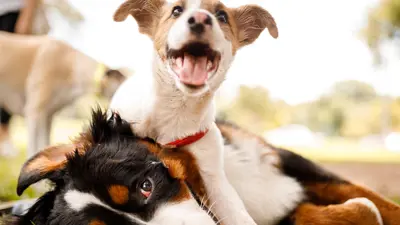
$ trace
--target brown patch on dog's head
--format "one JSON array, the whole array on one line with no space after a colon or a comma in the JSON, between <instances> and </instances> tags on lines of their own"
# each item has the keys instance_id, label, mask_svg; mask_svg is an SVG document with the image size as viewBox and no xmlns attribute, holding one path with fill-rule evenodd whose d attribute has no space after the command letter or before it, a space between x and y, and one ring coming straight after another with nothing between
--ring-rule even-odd
<instances>
[{"instance_id":1,"label":"brown patch on dog's head","mask_svg":"<svg viewBox=\"0 0 400 225\"><path fill-rule=\"evenodd\" d=\"M184 149L164 149L159 155L160 159L164 162L168 169L170 170L171 176L175 175L178 179L185 180L190 184L194 192L201 198L207 199L206 194L204 183L202 178L200 174L199 168L195 158L190 152ZM186 186L182 184L184 187L180 196L183 198L187 198L191 196ZM173 200L177 200L176 198Z\"/></svg>"},{"instance_id":2,"label":"brown patch on dog's head","mask_svg":"<svg viewBox=\"0 0 400 225\"><path fill-rule=\"evenodd\" d=\"M108 188L108 192L113 202L118 205L122 205L127 203L129 199L129 191L128 187L121 185L113 185Z\"/></svg>"},{"instance_id":3,"label":"brown patch on dog's head","mask_svg":"<svg viewBox=\"0 0 400 225\"><path fill-rule=\"evenodd\" d=\"M157 155L167 168L171 176L172 177L181 181L181 188L179 194L170 201L177 201L177 202L189 199L191 196L190 191L185 183L186 180L191 186L196 194L200 197L204 199L209 199L205 197L206 193L204 183L200 175L199 168L195 159L193 155L188 151L184 149L163 149L160 145L145 141L140 142L148 147L147 148L154 154Z\"/></svg>"}]
</instances>

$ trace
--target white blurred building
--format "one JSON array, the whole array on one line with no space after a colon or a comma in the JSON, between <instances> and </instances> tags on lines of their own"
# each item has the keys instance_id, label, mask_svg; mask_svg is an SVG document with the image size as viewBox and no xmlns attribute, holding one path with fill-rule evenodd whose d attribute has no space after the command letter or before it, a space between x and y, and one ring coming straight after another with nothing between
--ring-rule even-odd
<instances>
[{"instance_id":1,"label":"white blurred building","mask_svg":"<svg viewBox=\"0 0 400 225\"><path fill-rule=\"evenodd\" d=\"M392 132L387 135L379 135L381 134L373 135L369 135L361 139L359 143L362 148L380 148L395 152L400 152L400 132Z\"/></svg>"},{"instance_id":2,"label":"white blurred building","mask_svg":"<svg viewBox=\"0 0 400 225\"><path fill-rule=\"evenodd\" d=\"M283 126L276 129L265 132L263 136L266 140L272 144L280 146L295 147L317 147L321 145L324 137L313 132L307 127L303 125L295 124L288 125Z\"/></svg>"},{"instance_id":3,"label":"white blurred building","mask_svg":"<svg viewBox=\"0 0 400 225\"><path fill-rule=\"evenodd\" d=\"M384 138L384 141L386 148L390 151L400 152L400 133L398 132L393 132L389 134Z\"/></svg>"}]
</instances>

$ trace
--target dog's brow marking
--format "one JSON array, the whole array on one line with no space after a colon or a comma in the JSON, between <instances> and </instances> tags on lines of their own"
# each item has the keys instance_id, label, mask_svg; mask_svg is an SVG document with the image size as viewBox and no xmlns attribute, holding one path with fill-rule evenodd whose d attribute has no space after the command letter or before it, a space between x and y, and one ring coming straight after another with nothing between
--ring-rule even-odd
<instances>
[{"instance_id":1,"label":"dog's brow marking","mask_svg":"<svg viewBox=\"0 0 400 225\"><path fill-rule=\"evenodd\" d=\"M76 211L80 211L86 207L90 205L96 205L101 206L120 215L122 215L130 219L132 222L137 223L144 225L145 225L149 224L130 214L118 211L105 204L100 200L96 197L90 194L77 191L78 190L72 190L67 192L64 196L64 198L67 203L71 208L72 209Z\"/></svg>"}]
</instances>

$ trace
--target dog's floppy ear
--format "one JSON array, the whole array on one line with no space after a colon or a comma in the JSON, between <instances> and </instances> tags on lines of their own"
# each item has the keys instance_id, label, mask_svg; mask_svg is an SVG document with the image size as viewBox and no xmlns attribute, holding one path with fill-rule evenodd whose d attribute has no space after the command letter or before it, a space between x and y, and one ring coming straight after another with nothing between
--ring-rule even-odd
<instances>
[{"instance_id":1,"label":"dog's floppy ear","mask_svg":"<svg viewBox=\"0 0 400 225\"><path fill-rule=\"evenodd\" d=\"M108 117L107 113L102 111L99 106L98 109L92 111L92 119L89 131L84 132L70 144L57 145L46 148L32 157L23 165L19 176L17 188L17 194L20 195L31 185L43 179L48 179L55 181L61 178L67 163L68 156L72 156L75 154L84 155L85 152L92 148L92 146L105 142L114 135L116 134L134 137L130 128L130 124L122 120L118 114L113 113Z\"/></svg>"},{"instance_id":2,"label":"dog's floppy ear","mask_svg":"<svg viewBox=\"0 0 400 225\"><path fill-rule=\"evenodd\" d=\"M124 21L130 14L134 17L138 24L140 32L152 36L153 28L160 17L160 12L165 2L164 0L128 0L122 4L117 10L114 15L114 21L119 22Z\"/></svg>"},{"instance_id":3,"label":"dog's floppy ear","mask_svg":"<svg viewBox=\"0 0 400 225\"><path fill-rule=\"evenodd\" d=\"M278 29L276 23L274 19L268 11L259 6L255 5L246 5L238 8L234 9L234 15L238 29L238 35L240 46L244 46L253 43L259 36L264 29L268 28L269 32L272 37L277 38L278 36Z\"/></svg>"},{"instance_id":4,"label":"dog's floppy ear","mask_svg":"<svg viewBox=\"0 0 400 225\"><path fill-rule=\"evenodd\" d=\"M35 155L26 162L22 167L18 180L17 190L17 194L20 195L31 185L41 180L46 179L54 180L61 176L61 172L64 168L67 161L67 155L72 153L76 150L75 145L71 144L63 144L65 145L60 145L49 147L43 150Z\"/></svg>"}]
</instances>

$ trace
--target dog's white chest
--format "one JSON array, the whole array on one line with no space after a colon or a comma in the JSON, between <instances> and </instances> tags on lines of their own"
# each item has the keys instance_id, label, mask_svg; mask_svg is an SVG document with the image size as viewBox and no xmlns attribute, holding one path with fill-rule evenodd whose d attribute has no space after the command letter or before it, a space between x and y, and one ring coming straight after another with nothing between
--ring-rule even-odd
<instances>
[{"instance_id":1,"label":"dog's white chest","mask_svg":"<svg viewBox=\"0 0 400 225\"><path fill-rule=\"evenodd\" d=\"M292 211L303 198L303 190L300 185L293 179L282 174L273 164L276 156L272 154L268 154L269 149L259 143L258 140L250 138L241 139L237 138L234 142L226 145L224 149L225 169L228 179L234 187L243 201L249 213L257 224L266 225L272 225L276 224L278 219L282 218Z\"/></svg>"}]
</instances>

